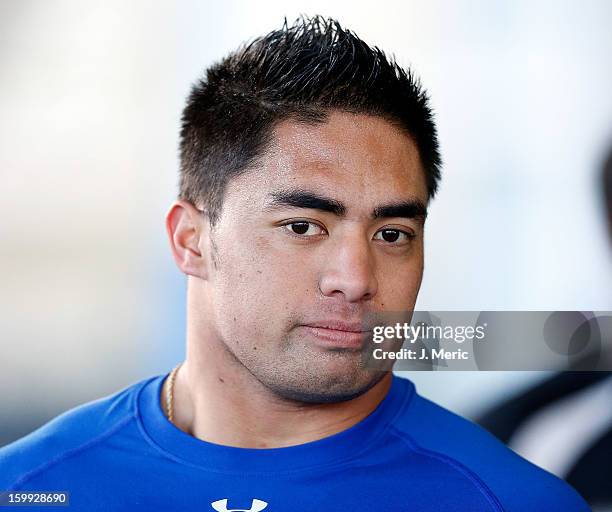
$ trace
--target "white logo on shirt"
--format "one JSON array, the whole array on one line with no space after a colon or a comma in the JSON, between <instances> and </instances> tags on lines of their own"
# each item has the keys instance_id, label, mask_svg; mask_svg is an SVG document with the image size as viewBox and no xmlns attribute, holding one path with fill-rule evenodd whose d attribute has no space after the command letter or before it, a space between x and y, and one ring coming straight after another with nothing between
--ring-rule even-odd
<instances>
[{"instance_id":1,"label":"white logo on shirt","mask_svg":"<svg viewBox=\"0 0 612 512\"><path fill-rule=\"evenodd\" d=\"M252 504L250 509L228 509L227 506L228 499L223 499L210 503L213 509L219 512L258 512L263 510L267 507L268 503L264 501L257 499L252 499Z\"/></svg>"}]
</instances>

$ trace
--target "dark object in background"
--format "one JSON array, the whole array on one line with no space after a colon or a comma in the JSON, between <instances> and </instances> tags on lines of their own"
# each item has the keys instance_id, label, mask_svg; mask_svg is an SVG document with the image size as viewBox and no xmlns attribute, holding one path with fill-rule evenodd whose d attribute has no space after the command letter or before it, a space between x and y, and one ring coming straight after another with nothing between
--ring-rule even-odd
<instances>
[{"instance_id":1,"label":"dark object in background","mask_svg":"<svg viewBox=\"0 0 612 512\"><path fill-rule=\"evenodd\" d=\"M580 392L587 392L598 384L612 379L612 372L601 372L569 371L559 373L519 395L511 398L493 408L476 420L481 425L512 448L512 437L520 429L537 413L546 408L554 408L565 399ZM568 473L556 476L563 478L578 491L589 504L600 507L612 507L612 425L609 425L606 432L594 441L573 460ZM571 450L569 446L559 446L559 450ZM612 408L612 394L609 403ZM582 421L589 421L587 417Z\"/></svg>"},{"instance_id":2,"label":"dark object in background","mask_svg":"<svg viewBox=\"0 0 612 512\"><path fill-rule=\"evenodd\" d=\"M561 407L566 398L580 394L579 400L587 400L591 391L595 391L603 382L612 380L612 372L596 371L569 371L559 373L530 389L495 406L476 421L512 448L512 437L539 412ZM571 484L595 510L612 510L612 424L608 424L605 430L597 436L585 447L572 456L570 464L565 474L557 474ZM608 230L612 242L612 150L603 165L602 184ZM558 449L571 455L572 446L559 446ZM612 408L612 393L610 393L609 407ZM580 420L587 423L590 418L584 417ZM522 452L522 455L529 459L529 455ZM521 435L525 436L524 429Z\"/></svg>"},{"instance_id":3,"label":"dark object in background","mask_svg":"<svg viewBox=\"0 0 612 512\"><path fill-rule=\"evenodd\" d=\"M517 396L511 398L495 406L484 414L477 420L479 424L488 430L505 443L509 443L512 436L526 419L536 412L558 400L610 377L611 372L603 372L569 371L559 373Z\"/></svg>"},{"instance_id":4,"label":"dark object in background","mask_svg":"<svg viewBox=\"0 0 612 512\"><path fill-rule=\"evenodd\" d=\"M612 510L612 428L594 444L580 457L566 478L566 481L578 490L584 489L583 496L590 502L594 504L604 504Z\"/></svg>"}]
</instances>

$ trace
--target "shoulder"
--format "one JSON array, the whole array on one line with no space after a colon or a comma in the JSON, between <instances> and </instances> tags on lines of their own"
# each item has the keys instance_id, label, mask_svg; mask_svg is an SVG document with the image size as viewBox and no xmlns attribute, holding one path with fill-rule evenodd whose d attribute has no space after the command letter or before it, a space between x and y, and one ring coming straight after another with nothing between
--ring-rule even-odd
<instances>
[{"instance_id":1,"label":"shoulder","mask_svg":"<svg viewBox=\"0 0 612 512\"><path fill-rule=\"evenodd\" d=\"M483 428L419 395L413 390L412 397L393 424L393 430L415 449L441 460L463 472L497 499L505 512L532 510L554 510L562 512L589 511L589 507L575 490L559 478L531 463L514 452ZM399 378L409 386L413 386L408 380Z\"/></svg>"},{"instance_id":2,"label":"shoulder","mask_svg":"<svg viewBox=\"0 0 612 512\"><path fill-rule=\"evenodd\" d=\"M30 478L93 447L119 432L125 427L134 421L137 414L135 400L138 393L144 385L158 376L135 383L113 394L78 406L63 413L26 436L0 449L0 489L8 490L16 487Z\"/></svg>"}]
</instances>

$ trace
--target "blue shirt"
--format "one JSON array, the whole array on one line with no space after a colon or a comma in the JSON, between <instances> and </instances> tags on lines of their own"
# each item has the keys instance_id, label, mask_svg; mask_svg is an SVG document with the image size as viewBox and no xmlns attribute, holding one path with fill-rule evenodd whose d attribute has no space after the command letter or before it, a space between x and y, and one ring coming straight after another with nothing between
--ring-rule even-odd
<instances>
[{"instance_id":1,"label":"blue shirt","mask_svg":"<svg viewBox=\"0 0 612 512\"><path fill-rule=\"evenodd\" d=\"M285 448L249 449L224 446L202 441L181 431L168 421L160 406L160 393L165 374L139 382L113 395L83 405L66 412L29 435L0 450L0 490L70 491L70 511L144 510L221 511L245 510L270 512L325 511L360 512L499 511L514 512L545 511L589 511L581 497L565 482L524 460L483 429L418 395L412 382L394 375L390 390L374 412L349 429L313 442Z\"/></svg>"}]
</instances>

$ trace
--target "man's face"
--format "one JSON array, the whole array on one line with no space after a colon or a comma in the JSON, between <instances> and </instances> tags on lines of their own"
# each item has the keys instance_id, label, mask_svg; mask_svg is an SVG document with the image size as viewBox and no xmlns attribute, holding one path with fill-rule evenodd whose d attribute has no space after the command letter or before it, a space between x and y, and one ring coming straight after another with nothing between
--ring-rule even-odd
<instances>
[{"instance_id":1,"label":"man's face","mask_svg":"<svg viewBox=\"0 0 612 512\"><path fill-rule=\"evenodd\" d=\"M426 184L415 144L404 132L380 117L333 112L324 124L310 125L286 120L275 127L275 143L254 169L227 183L221 215L211 234L217 265L211 265L206 284L211 311L202 311L204 318L214 323L214 330L222 344L258 381L281 396L306 402L329 402L349 399L366 391L385 375L362 367L362 346L358 339L365 336L338 332L352 327L331 323L332 328L320 327L334 321L360 325L366 313L413 310L423 273L423 219L417 215L428 200Z\"/></svg>"}]
</instances>

